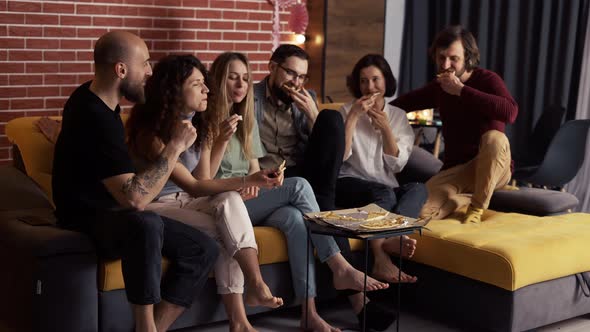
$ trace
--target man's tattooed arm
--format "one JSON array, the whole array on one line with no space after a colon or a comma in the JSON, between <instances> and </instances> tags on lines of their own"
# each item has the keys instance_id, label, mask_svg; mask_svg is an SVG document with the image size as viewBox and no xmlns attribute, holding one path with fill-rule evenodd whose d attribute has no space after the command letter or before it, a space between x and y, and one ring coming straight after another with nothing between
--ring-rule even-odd
<instances>
[{"instance_id":1,"label":"man's tattooed arm","mask_svg":"<svg viewBox=\"0 0 590 332\"><path fill-rule=\"evenodd\" d=\"M126 181L122 186L122 190L125 195L130 194L137 193L143 196L150 194L150 190L156 186L162 179L168 175L169 166L167 158L159 157L152 166L141 173L133 176Z\"/></svg>"}]
</instances>

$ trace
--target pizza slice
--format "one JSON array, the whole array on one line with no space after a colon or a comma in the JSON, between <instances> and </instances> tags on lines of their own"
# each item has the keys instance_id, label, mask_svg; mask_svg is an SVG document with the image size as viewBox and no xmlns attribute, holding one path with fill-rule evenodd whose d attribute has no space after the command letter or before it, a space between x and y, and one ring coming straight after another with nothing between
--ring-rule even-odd
<instances>
[{"instance_id":1,"label":"pizza slice","mask_svg":"<svg viewBox=\"0 0 590 332\"><path fill-rule=\"evenodd\" d=\"M286 160L282 160L284 161L279 165L278 170L279 173L282 173L286 168Z\"/></svg>"},{"instance_id":2,"label":"pizza slice","mask_svg":"<svg viewBox=\"0 0 590 332\"><path fill-rule=\"evenodd\" d=\"M325 220L342 221L360 221L356 218L352 217L345 214L340 214L330 211L328 212L324 212L320 213L319 217Z\"/></svg>"},{"instance_id":3,"label":"pizza slice","mask_svg":"<svg viewBox=\"0 0 590 332\"><path fill-rule=\"evenodd\" d=\"M403 224L405 218L401 216L393 219L384 219L378 220L368 221L359 225L360 228L371 230L380 230L387 229Z\"/></svg>"},{"instance_id":4,"label":"pizza slice","mask_svg":"<svg viewBox=\"0 0 590 332\"><path fill-rule=\"evenodd\" d=\"M291 81L287 81L289 82L282 83L284 84L280 87L288 93L292 93L299 92L303 89L303 86L297 86Z\"/></svg>"},{"instance_id":5,"label":"pizza slice","mask_svg":"<svg viewBox=\"0 0 590 332\"><path fill-rule=\"evenodd\" d=\"M448 74L454 74L455 72L455 70L451 67L445 70L443 70L438 73L437 73L436 77L441 77Z\"/></svg>"},{"instance_id":6,"label":"pizza slice","mask_svg":"<svg viewBox=\"0 0 590 332\"><path fill-rule=\"evenodd\" d=\"M362 219L358 218L353 214L344 214L338 213L331 211L327 211L325 212L321 212L316 215L319 218L325 221L348 222L361 222L365 220L364 218Z\"/></svg>"}]
</instances>

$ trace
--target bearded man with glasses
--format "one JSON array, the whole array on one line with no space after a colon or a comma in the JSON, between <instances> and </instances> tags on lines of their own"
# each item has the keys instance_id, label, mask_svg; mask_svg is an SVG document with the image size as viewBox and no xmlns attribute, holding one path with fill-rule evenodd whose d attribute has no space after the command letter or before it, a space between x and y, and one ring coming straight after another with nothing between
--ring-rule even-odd
<instances>
[{"instance_id":1,"label":"bearded man with glasses","mask_svg":"<svg viewBox=\"0 0 590 332\"><path fill-rule=\"evenodd\" d=\"M326 110L319 112L314 91L305 89L304 85L308 80L308 54L298 46L286 44L278 47L272 55L268 65L270 74L254 86L255 109L261 140L267 154L259 160L261 168L275 168L285 160L286 164L285 177L299 176L309 180L321 210L335 210L335 185L342 162L344 149L344 126L342 118L336 110Z\"/></svg>"}]
</instances>

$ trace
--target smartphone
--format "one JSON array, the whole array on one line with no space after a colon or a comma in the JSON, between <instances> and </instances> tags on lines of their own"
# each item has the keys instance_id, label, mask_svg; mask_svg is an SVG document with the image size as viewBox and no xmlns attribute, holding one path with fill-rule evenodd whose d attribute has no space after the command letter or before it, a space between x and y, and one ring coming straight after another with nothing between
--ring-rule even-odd
<instances>
[{"instance_id":1,"label":"smartphone","mask_svg":"<svg viewBox=\"0 0 590 332\"><path fill-rule=\"evenodd\" d=\"M55 225L53 218L49 217L40 216L32 215L26 215L28 216L23 216L17 217L17 219L28 224L32 226L42 226Z\"/></svg>"}]
</instances>

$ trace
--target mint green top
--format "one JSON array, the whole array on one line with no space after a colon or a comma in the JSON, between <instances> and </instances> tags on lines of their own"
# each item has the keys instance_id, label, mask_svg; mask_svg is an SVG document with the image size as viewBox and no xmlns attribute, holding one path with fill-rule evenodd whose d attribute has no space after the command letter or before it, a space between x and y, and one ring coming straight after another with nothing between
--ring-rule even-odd
<instances>
[{"instance_id":1,"label":"mint green top","mask_svg":"<svg viewBox=\"0 0 590 332\"><path fill-rule=\"evenodd\" d=\"M241 146L241 144L236 135L233 135L230 140L216 176L216 178L224 178L239 177L247 175L249 171L249 160L244 155ZM253 127L252 138L252 157L257 159L264 156L264 152L262 148L262 144L260 139L258 126L255 120Z\"/></svg>"}]
</instances>

